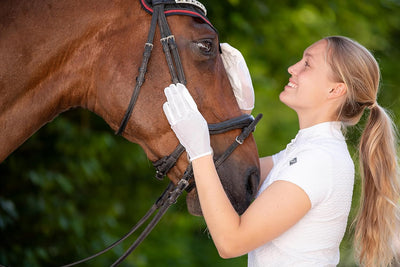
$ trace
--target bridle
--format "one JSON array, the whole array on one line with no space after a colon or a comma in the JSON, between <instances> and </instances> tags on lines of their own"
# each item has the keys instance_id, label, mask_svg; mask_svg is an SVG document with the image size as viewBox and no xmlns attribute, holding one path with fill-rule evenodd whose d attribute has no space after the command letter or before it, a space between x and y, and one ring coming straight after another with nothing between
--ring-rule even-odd
<instances>
[{"instance_id":1,"label":"bridle","mask_svg":"<svg viewBox=\"0 0 400 267\"><path fill-rule=\"evenodd\" d=\"M150 59L157 22L159 26L161 35L161 42L173 83L178 83L186 84L185 76L178 52L174 37L171 33L166 18L169 15L180 14L198 17L215 29L206 17L206 9L201 3L195 0L140 0L143 8L152 15L151 23L141 65L139 69L139 73L136 79L136 83L127 109L116 134L121 135L125 129L131 115L139 94L142 85L143 85L149 59ZM101 251L93 255L78 261L63 266L63 267L72 266L85 262L98 256L108 251L121 243L133 233L158 210L146 227L126 252L116 261L110 266L117 266L143 241L155 226L171 205L175 203L184 190L189 192L195 187L194 180L191 184L188 180L193 180L193 174L192 165L189 164L182 177L176 185L170 182L166 189L149 210L130 231L117 241ZM253 132L258 121L263 117L260 113L255 119L249 115L243 115L218 123L208 125L210 134L218 134L237 129L242 129L241 133L229 147L215 161L215 165L217 169L230 155ZM180 143L171 154L160 159L152 163L156 169L156 179L163 179L174 166L185 149Z\"/></svg>"}]
</instances>

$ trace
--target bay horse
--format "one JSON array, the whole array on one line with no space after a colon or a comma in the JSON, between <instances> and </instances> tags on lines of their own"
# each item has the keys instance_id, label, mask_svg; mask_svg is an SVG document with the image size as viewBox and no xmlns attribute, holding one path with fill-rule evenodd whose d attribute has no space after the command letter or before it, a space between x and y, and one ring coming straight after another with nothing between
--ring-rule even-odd
<instances>
[{"instance_id":1,"label":"bay horse","mask_svg":"<svg viewBox=\"0 0 400 267\"><path fill-rule=\"evenodd\" d=\"M13 151L24 143L30 136L63 112L76 107L87 109L100 116L115 131L119 128L135 86L135 78L142 60L143 48L150 25L151 17L141 5L141 1L125 0L64 0L2 0L0 6L0 161L4 161ZM195 16L175 15L168 17L168 23L175 38L189 90L208 123L219 123L241 115L220 57L218 35L212 25ZM160 42L155 42L147 68L146 78L122 136L131 142L140 144L149 160L155 162L173 151L179 143L162 112L162 105L166 100L162 90L172 82ZM225 190L236 210L241 214L248 207L256 192L259 180L259 159L254 139L251 135L218 169ZM240 132L239 128L210 137L215 156L221 155ZM168 173L169 179L176 184L188 165L187 155L183 153L175 165ZM187 194L187 208L191 214L202 215L195 189ZM160 40L160 33L156 30L155 40Z\"/></svg>"}]
</instances>

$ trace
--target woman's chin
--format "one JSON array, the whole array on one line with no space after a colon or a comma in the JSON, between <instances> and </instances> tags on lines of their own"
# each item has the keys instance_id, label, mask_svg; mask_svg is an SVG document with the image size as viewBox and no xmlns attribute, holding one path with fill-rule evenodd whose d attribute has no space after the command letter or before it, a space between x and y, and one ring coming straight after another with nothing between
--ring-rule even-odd
<instances>
[{"instance_id":1,"label":"woman's chin","mask_svg":"<svg viewBox=\"0 0 400 267\"><path fill-rule=\"evenodd\" d=\"M288 105L287 101L288 103L289 94L286 89L284 90L279 94L279 98L281 102L287 105Z\"/></svg>"}]
</instances>

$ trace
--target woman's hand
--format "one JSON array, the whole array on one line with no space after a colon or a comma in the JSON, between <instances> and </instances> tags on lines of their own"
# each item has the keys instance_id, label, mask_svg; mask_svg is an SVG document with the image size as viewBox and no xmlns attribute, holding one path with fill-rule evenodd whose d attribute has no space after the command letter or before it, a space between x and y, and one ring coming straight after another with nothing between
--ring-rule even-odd
<instances>
[{"instance_id":1,"label":"woman's hand","mask_svg":"<svg viewBox=\"0 0 400 267\"><path fill-rule=\"evenodd\" d=\"M172 128L180 142L185 148L191 160L207 155L212 154L212 149L210 145L210 140L207 122L198 110L196 104L184 84L177 83L179 84L172 84L168 87L165 88L164 92L167 98L167 102L164 103L163 108L165 114Z\"/></svg>"},{"instance_id":2,"label":"woman's hand","mask_svg":"<svg viewBox=\"0 0 400 267\"><path fill-rule=\"evenodd\" d=\"M254 91L250 74L244 58L238 50L226 43L221 43L221 48L222 52L221 57L229 79L239 106L242 110L249 114L254 107L255 98Z\"/></svg>"},{"instance_id":3,"label":"woman's hand","mask_svg":"<svg viewBox=\"0 0 400 267\"><path fill-rule=\"evenodd\" d=\"M167 100L163 108L171 127L180 141L185 147L192 162L197 191L203 215L214 242L221 256L227 258L240 256L266 243L280 235L300 220L312 206L306 192L293 183L285 181L276 181L271 185L256 198L245 212L240 217L235 210L225 192L217 173L213 160L207 123L198 110L197 106L184 85L178 84L164 88ZM269 161L267 169L271 167L271 159L265 159L264 164Z\"/></svg>"}]
</instances>

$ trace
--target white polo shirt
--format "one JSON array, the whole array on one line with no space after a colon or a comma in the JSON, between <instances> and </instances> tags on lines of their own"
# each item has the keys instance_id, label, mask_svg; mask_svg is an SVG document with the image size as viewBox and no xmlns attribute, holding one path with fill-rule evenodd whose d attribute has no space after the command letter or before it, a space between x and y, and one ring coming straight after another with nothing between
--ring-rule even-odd
<instances>
[{"instance_id":1,"label":"white polo shirt","mask_svg":"<svg viewBox=\"0 0 400 267\"><path fill-rule=\"evenodd\" d=\"M248 254L248 267L271 266L277 266L281 267L290 266L305 266L309 267L316 266L336 266L340 261L339 246L345 232L351 204L354 180L354 165L342 133L340 129L340 122L325 122L299 131L296 137L287 145L286 149L273 156L274 166L259 190L258 195L276 180L284 180L295 184L305 191L311 202L311 208L305 216L296 224L277 238L253 251Z\"/></svg>"}]
</instances>

